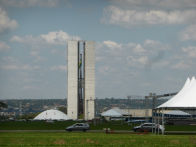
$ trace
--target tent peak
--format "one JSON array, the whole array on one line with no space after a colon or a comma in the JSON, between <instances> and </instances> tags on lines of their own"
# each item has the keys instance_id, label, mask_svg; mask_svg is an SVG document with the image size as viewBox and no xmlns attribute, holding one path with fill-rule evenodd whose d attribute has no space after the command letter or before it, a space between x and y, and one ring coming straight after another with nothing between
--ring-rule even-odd
<instances>
[{"instance_id":1,"label":"tent peak","mask_svg":"<svg viewBox=\"0 0 196 147\"><path fill-rule=\"evenodd\" d=\"M194 80L195 81L196 80L194 75L191 80L191 81Z\"/></svg>"},{"instance_id":2,"label":"tent peak","mask_svg":"<svg viewBox=\"0 0 196 147\"><path fill-rule=\"evenodd\" d=\"M196 80L194 76L190 79L192 80L190 82L188 77L183 87L177 94L177 95L174 96L166 102L157 107L158 109L163 108L173 109L174 108L180 108L178 109L182 108L191 109L193 108L196 109L196 98L195 100L196 94Z\"/></svg>"}]
</instances>

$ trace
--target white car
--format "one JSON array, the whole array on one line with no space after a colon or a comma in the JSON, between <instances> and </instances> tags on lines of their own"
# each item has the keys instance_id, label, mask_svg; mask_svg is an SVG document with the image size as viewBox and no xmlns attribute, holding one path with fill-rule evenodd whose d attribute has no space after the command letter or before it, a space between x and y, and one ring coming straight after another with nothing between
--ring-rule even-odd
<instances>
[{"instance_id":1,"label":"white car","mask_svg":"<svg viewBox=\"0 0 196 147\"><path fill-rule=\"evenodd\" d=\"M139 126L134 127L133 130L133 131L138 132L152 132L152 128L153 129L155 130L155 128L157 132L159 130L160 133L164 132L165 128L164 129L163 125L161 125L153 123L144 123Z\"/></svg>"}]
</instances>

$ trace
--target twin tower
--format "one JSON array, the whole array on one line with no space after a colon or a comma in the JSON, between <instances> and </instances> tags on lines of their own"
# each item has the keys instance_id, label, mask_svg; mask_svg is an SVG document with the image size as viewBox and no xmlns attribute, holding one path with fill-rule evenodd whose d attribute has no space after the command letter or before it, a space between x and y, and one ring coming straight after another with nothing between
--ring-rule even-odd
<instances>
[{"instance_id":1,"label":"twin tower","mask_svg":"<svg viewBox=\"0 0 196 147\"><path fill-rule=\"evenodd\" d=\"M94 42L92 41L68 41L68 72L68 89L67 108L67 112L68 116L74 120L78 119L82 119L89 120L93 119L95 115L95 102L94 104L95 96L95 61Z\"/></svg>"}]
</instances>

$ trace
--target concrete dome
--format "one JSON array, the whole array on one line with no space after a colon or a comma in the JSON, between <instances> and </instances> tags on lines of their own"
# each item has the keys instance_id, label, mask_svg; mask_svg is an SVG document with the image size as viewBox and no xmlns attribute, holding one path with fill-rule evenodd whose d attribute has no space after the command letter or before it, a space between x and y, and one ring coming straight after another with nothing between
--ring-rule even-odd
<instances>
[{"instance_id":1,"label":"concrete dome","mask_svg":"<svg viewBox=\"0 0 196 147\"><path fill-rule=\"evenodd\" d=\"M50 110L48 110L44 111L35 117L34 120L70 120L70 118L64 113L58 110L52 109Z\"/></svg>"}]
</instances>

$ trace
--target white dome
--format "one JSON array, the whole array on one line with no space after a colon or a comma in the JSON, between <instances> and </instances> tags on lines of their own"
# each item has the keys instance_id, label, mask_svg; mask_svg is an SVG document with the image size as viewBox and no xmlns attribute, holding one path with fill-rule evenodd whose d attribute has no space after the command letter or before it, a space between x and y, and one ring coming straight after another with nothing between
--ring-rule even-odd
<instances>
[{"instance_id":1,"label":"white dome","mask_svg":"<svg viewBox=\"0 0 196 147\"><path fill-rule=\"evenodd\" d=\"M35 117L34 120L70 120L70 118L64 113L58 110L52 109L50 110L48 110L44 111Z\"/></svg>"},{"instance_id":2,"label":"white dome","mask_svg":"<svg viewBox=\"0 0 196 147\"><path fill-rule=\"evenodd\" d=\"M101 112L101 116L114 117L123 117L121 116L126 115L129 113L127 113L122 110L118 108L114 108L112 109L111 109L102 113Z\"/></svg>"}]
</instances>

